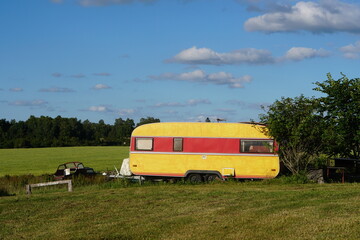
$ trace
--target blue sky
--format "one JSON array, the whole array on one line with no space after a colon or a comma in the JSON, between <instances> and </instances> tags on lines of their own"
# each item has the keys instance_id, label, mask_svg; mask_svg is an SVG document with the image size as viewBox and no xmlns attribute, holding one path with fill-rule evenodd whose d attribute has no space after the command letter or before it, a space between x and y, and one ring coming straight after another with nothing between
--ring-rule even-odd
<instances>
[{"instance_id":1,"label":"blue sky","mask_svg":"<svg viewBox=\"0 0 360 240\"><path fill-rule=\"evenodd\" d=\"M30 115L55 117L59 115L97 122L101 119L112 124L116 118L131 118L137 122L141 117L156 117L166 122L181 121L204 121L207 116L212 120L222 118L230 122L256 120L263 111L260 106L270 104L281 97L310 96L316 96L313 82L326 80L326 74L331 73L336 79L341 77L340 71L350 78L359 78L360 40L360 2L347 0L296 1L248 0L35 0L5 0L0 2L0 98L1 118L21 120L26 120Z\"/></svg>"}]
</instances>

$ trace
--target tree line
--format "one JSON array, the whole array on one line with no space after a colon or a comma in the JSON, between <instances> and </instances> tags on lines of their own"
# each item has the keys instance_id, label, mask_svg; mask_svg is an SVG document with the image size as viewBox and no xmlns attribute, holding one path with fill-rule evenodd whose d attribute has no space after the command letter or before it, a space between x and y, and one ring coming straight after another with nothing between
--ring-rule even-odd
<instances>
[{"instance_id":1,"label":"tree line","mask_svg":"<svg viewBox=\"0 0 360 240\"><path fill-rule=\"evenodd\" d=\"M321 97L306 97L302 95L294 98L287 98L283 97L272 104L265 109L266 113L260 116L261 121L267 125L267 134L275 139L279 145L279 155L282 161L285 165L292 173L297 174L307 170L308 166L324 165L326 160L336 157L355 159L360 159L360 78L349 79L344 75L338 80L333 79L329 73L326 80L322 82L315 82L315 86L314 90L321 93Z\"/></svg>"},{"instance_id":2,"label":"tree line","mask_svg":"<svg viewBox=\"0 0 360 240\"><path fill-rule=\"evenodd\" d=\"M31 115L27 121L21 121L0 119L0 148L26 148L49 147L85 146L128 146L130 143L130 136L135 127L148 123L156 122L160 122L160 119L151 117L141 118L139 123L135 124L134 120L128 118L125 120L121 118L116 119L114 124L106 124L102 119L97 123L93 123L88 120L82 121L75 118L64 118L60 116L53 118L46 116L36 117Z\"/></svg>"}]
</instances>

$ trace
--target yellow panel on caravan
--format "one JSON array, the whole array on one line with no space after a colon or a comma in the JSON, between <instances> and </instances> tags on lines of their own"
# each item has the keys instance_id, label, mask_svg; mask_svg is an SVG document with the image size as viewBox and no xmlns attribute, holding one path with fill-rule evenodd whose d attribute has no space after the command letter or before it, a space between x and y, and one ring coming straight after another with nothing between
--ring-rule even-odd
<instances>
[{"instance_id":1,"label":"yellow panel on caravan","mask_svg":"<svg viewBox=\"0 0 360 240\"><path fill-rule=\"evenodd\" d=\"M246 136L249 138L268 138L265 134L260 131L265 126L261 125L238 123L221 123L181 122L171 122L169 123L155 123L143 125L135 129L132 134L134 136L171 136L194 137L214 137L237 138L240 136Z\"/></svg>"}]
</instances>

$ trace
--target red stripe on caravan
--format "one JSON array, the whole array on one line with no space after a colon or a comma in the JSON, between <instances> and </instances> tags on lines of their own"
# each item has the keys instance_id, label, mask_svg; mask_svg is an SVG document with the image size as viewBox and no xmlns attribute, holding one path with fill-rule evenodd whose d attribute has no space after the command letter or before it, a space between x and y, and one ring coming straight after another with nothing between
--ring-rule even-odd
<instances>
[{"instance_id":1,"label":"red stripe on caravan","mask_svg":"<svg viewBox=\"0 0 360 240\"><path fill-rule=\"evenodd\" d=\"M172 152L173 150L173 138L169 137L155 137L154 140L154 151L157 152Z\"/></svg>"},{"instance_id":2,"label":"red stripe on caravan","mask_svg":"<svg viewBox=\"0 0 360 240\"><path fill-rule=\"evenodd\" d=\"M183 138L183 152L194 153L240 153L240 139L230 138ZM173 137L153 137L154 141L153 152L173 152ZM135 146L135 139L140 137L132 137L131 142L131 151L136 151Z\"/></svg>"}]
</instances>

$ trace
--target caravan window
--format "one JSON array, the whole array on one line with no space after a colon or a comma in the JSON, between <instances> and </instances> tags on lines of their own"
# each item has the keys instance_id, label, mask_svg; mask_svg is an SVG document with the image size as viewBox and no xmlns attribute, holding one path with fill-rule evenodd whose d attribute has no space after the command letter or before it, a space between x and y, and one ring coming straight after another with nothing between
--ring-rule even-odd
<instances>
[{"instance_id":1,"label":"caravan window","mask_svg":"<svg viewBox=\"0 0 360 240\"><path fill-rule=\"evenodd\" d=\"M179 152L183 151L183 138L174 138L173 145L173 151L177 151Z\"/></svg>"},{"instance_id":2,"label":"caravan window","mask_svg":"<svg viewBox=\"0 0 360 240\"><path fill-rule=\"evenodd\" d=\"M241 152L246 153L273 153L274 151L274 145L273 140L241 140Z\"/></svg>"},{"instance_id":3,"label":"caravan window","mask_svg":"<svg viewBox=\"0 0 360 240\"><path fill-rule=\"evenodd\" d=\"M136 142L135 147L136 150L148 151L152 151L153 149L153 138L136 138Z\"/></svg>"}]
</instances>

